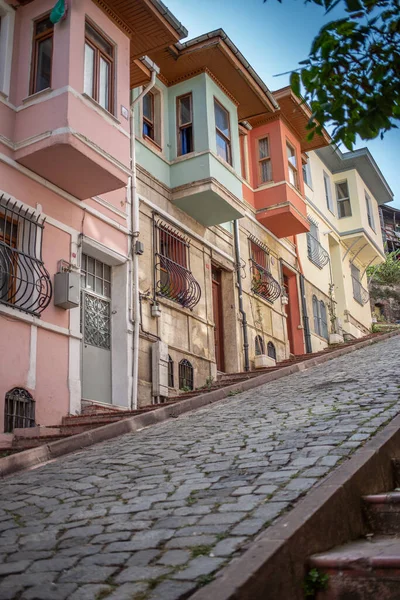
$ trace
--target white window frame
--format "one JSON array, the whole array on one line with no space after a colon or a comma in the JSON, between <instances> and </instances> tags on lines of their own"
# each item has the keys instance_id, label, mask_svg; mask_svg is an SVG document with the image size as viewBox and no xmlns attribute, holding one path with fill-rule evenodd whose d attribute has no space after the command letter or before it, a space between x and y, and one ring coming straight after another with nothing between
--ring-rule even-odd
<instances>
[{"instance_id":1,"label":"white window frame","mask_svg":"<svg viewBox=\"0 0 400 600\"><path fill-rule=\"evenodd\" d=\"M9 95L12 63L13 43L15 19L15 11L13 7L8 4L3 0L0 0L0 15L2 23L0 34L0 93L4 94L7 98Z\"/></svg>"},{"instance_id":2,"label":"white window frame","mask_svg":"<svg viewBox=\"0 0 400 600\"><path fill-rule=\"evenodd\" d=\"M332 193L331 182L329 175L324 171L323 170L323 175L324 185L326 204L329 211L333 214L335 214L334 211L334 206Z\"/></svg>"},{"instance_id":3,"label":"white window frame","mask_svg":"<svg viewBox=\"0 0 400 600\"><path fill-rule=\"evenodd\" d=\"M336 201L337 205L337 215L339 219L352 217L352 208L350 196L350 191L348 181L349 180L345 179L340 181L335 182ZM347 192L348 194L346 198L339 199L338 192L338 186L342 184L346 183L347 188ZM349 204L350 210L350 214L341 216L340 204L344 203L346 202L350 203Z\"/></svg>"},{"instance_id":4,"label":"white window frame","mask_svg":"<svg viewBox=\"0 0 400 600\"><path fill-rule=\"evenodd\" d=\"M306 185L311 189L313 189L312 184L311 169L309 159L307 156L307 161L302 163L303 181L305 185Z\"/></svg>"},{"instance_id":5,"label":"white window frame","mask_svg":"<svg viewBox=\"0 0 400 600\"><path fill-rule=\"evenodd\" d=\"M371 229L375 232L376 232L374 215L373 212L373 207L371 198L368 193L364 190L365 196L366 205L367 213L368 223Z\"/></svg>"}]
</instances>

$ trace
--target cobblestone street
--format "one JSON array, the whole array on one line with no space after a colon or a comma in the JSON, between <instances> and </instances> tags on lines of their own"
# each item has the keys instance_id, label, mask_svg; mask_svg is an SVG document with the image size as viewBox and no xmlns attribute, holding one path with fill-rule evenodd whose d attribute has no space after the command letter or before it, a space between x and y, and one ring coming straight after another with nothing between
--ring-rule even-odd
<instances>
[{"instance_id":1,"label":"cobblestone street","mask_svg":"<svg viewBox=\"0 0 400 600\"><path fill-rule=\"evenodd\" d=\"M187 597L197 587L208 583L229 560L247 547L253 537L285 510L399 412L400 381L398 371L400 335L390 339L236 396L165 423L98 445L0 482L0 600L174 600Z\"/></svg>"}]
</instances>

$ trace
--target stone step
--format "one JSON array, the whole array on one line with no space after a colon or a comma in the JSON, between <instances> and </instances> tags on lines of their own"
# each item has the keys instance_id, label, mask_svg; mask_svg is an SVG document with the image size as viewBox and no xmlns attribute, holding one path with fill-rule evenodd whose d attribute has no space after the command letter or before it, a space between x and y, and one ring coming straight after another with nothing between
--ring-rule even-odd
<instances>
[{"instance_id":1,"label":"stone step","mask_svg":"<svg viewBox=\"0 0 400 600\"><path fill-rule=\"evenodd\" d=\"M319 600L400 600L400 538L393 536L375 536L370 540L364 539L349 543L329 551L312 556L309 562L309 566L316 569L322 574L328 575L327 589L318 591L315 598Z\"/></svg>"},{"instance_id":2,"label":"stone step","mask_svg":"<svg viewBox=\"0 0 400 600\"><path fill-rule=\"evenodd\" d=\"M40 446L45 444L63 439L70 437L70 433L65 434L59 433L60 434L46 435L48 436L42 435L38 437L14 437L13 442L13 450L23 450Z\"/></svg>"},{"instance_id":3,"label":"stone step","mask_svg":"<svg viewBox=\"0 0 400 600\"><path fill-rule=\"evenodd\" d=\"M392 492L364 496L363 500L366 519L371 532L375 534L389 535L399 533L400 535L400 490L396 490Z\"/></svg>"}]
</instances>

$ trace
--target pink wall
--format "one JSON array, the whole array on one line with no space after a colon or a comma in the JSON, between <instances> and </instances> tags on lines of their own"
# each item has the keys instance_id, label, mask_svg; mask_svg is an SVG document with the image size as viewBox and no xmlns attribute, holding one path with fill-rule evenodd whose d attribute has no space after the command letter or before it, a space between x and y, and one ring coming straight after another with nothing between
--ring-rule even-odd
<instances>
[{"instance_id":1,"label":"pink wall","mask_svg":"<svg viewBox=\"0 0 400 600\"><path fill-rule=\"evenodd\" d=\"M67 415L69 411L68 370L68 337L64 336L48 331L42 329L38 329L37 344L37 362L36 389L34 393L36 401L36 420L37 424L43 424L47 425L58 424L63 416Z\"/></svg>"},{"instance_id":2,"label":"pink wall","mask_svg":"<svg viewBox=\"0 0 400 600\"><path fill-rule=\"evenodd\" d=\"M30 329L30 325L20 322L11 320L3 315L0 315L0 354L2 358L0 362L0 433L4 432L4 400L6 392L15 387L25 387L29 368Z\"/></svg>"}]
</instances>

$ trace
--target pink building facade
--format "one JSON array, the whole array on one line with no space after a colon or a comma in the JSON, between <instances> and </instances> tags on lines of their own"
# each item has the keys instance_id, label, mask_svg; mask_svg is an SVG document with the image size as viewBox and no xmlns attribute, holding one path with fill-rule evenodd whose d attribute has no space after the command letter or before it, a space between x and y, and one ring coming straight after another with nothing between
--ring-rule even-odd
<instances>
[{"instance_id":1,"label":"pink building facade","mask_svg":"<svg viewBox=\"0 0 400 600\"><path fill-rule=\"evenodd\" d=\"M182 36L172 19L167 20L153 3L140 0L129 2L68 0L65 18L53 25L49 17L55 0L26 0L15 10L8 0L0 0L0 242L0 352L0 432L12 430L16 410L25 411L21 401L31 396L35 404L35 422L39 425L58 424L64 414L79 412L82 397L129 407L132 390L132 342L130 228L131 206L127 189L130 173L130 143L129 120L130 86L144 84L150 76L138 59L156 43L173 43ZM147 38L141 31L150 27L155 33ZM79 298L79 277L81 281L81 302Z\"/></svg>"}]
</instances>

